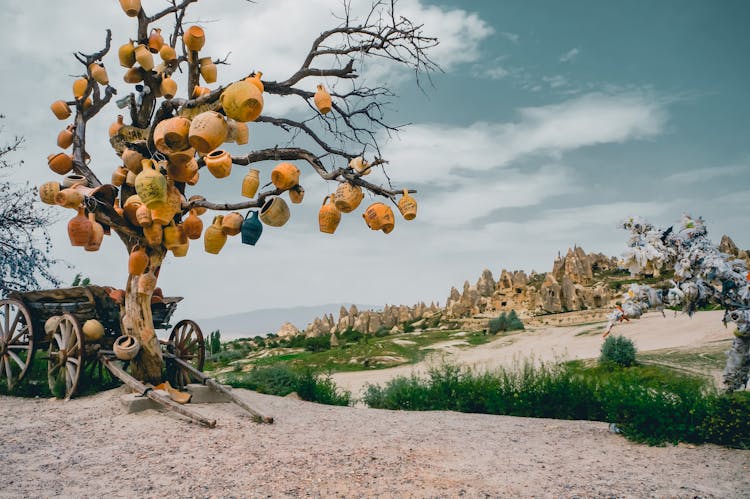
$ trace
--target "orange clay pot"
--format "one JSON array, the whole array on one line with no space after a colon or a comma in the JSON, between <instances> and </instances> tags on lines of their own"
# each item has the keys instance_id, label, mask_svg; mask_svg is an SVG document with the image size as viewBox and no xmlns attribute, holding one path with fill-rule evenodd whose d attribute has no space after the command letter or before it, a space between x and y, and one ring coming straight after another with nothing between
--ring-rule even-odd
<instances>
[{"instance_id":1,"label":"orange clay pot","mask_svg":"<svg viewBox=\"0 0 750 499\"><path fill-rule=\"evenodd\" d=\"M195 207L193 209L198 216L200 216L204 214L207 210L207 208L203 207ZM204 197L200 195L192 195L194 196L190 196L189 200L190 202L195 201L205 201Z\"/></svg>"},{"instance_id":2,"label":"orange clay pot","mask_svg":"<svg viewBox=\"0 0 750 499\"><path fill-rule=\"evenodd\" d=\"M92 63L89 67L89 71L93 79L98 83L105 86L109 84L108 74L105 68L101 65L97 63Z\"/></svg>"},{"instance_id":3,"label":"orange clay pot","mask_svg":"<svg viewBox=\"0 0 750 499\"><path fill-rule=\"evenodd\" d=\"M56 205L56 196L60 191L60 183L52 181L42 184L38 189L40 198L45 204Z\"/></svg>"},{"instance_id":4,"label":"orange clay pot","mask_svg":"<svg viewBox=\"0 0 750 499\"><path fill-rule=\"evenodd\" d=\"M195 148L191 148L181 151L177 151L169 154L169 161L177 165L183 165L189 162L194 160L195 152Z\"/></svg>"},{"instance_id":5,"label":"orange clay pot","mask_svg":"<svg viewBox=\"0 0 750 499\"><path fill-rule=\"evenodd\" d=\"M142 227L150 226L153 223L151 215L151 210L145 204L141 204L137 209L135 213L136 223Z\"/></svg>"},{"instance_id":6,"label":"orange clay pot","mask_svg":"<svg viewBox=\"0 0 750 499\"><path fill-rule=\"evenodd\" d=\"M138 225L136 213L138 208L143 204L140 198L136 195L131 195L133 196L128 197L123 206L123 210L124 216L130 223L137 226Z\"/></svg>"},{"instance_id":7,"label":"orange clay pot","mask_svg":"<svg viewBox=\"0 0 750 499\"><path fill-rule=\"evenodd\" d=\"M203 29L198 26L193 25L189 27L185 32L183 36L183 41L188 49L192 51L200 51L205 43L205 33Z\"/></svg>"},{"instance_id":8,"label":"orange clay pot","mask_svg":"<svg viewBox=\"0 0 750 499\"><path fill-rule=\"evenodd\" d=\"M118 187L122 186L126 182L128 170L123 167L117 167L112 174L111 179L112 184Z\"/></svg>"},{"instance_id":9,"label":"orange clay pot","mask_svg":"<svg viewBox=\"0 0 750 499\"><path fill-rule=\"evenodd\" d=\"M129 274L134 275L138 275L143 274L148 266L149 259L144 249L137 245L130 254L128 264L128 270Z\"/></svg>"},{"instance_id":10,"label":"orange clay pot","mask_svg":"<svg viewBox=\"0 0 750 499\"><path fill-rule=\"evenodd\" d=\"M71 116L71 110L67 103L62 100L58 100L51 104L50 108L55 116L60 120L65 120Z\"/></svg>"},{"instance_id":11,"label":"orange clay pot","mask_svg":"<svg viewBox=\"0 0 750 499\"><path fill-rule=\"evenodd\" d=\"M77 215L70 220L68 224L68 234L72 246L78 246L83 247L88 243L92 228L91 223L87 217L85 216L83 207L79 206Z\"/></svg>"},{"instance_id":12,"label":"orange clay pot","mask_svg":"<svg viewBox=\"0 0 750 499\"><path fill-rule=\"evenodd\" d=\"M188 139L190 131L191 123L189 119L182 117L172 117L158 123L155 128L153 138L157 149L166 155L170 155L176 152L186 150L190 147Z\"/></svg>"},{"instance_id":13,"label":"orange clay pot","mask_svg":"<svg viewBox=\"0 0 750 499\"><path fill-rule=\"evenodd\" d=\"M186 244L181 244L176 246L171 250L173 254L174 257L184 257L187 255L189 248L189 242L184 243Z\"/></svg>"},{"instance_id":14,"label":"orange clay pot","mask_svg":"<svg viewBox=\"0 0 750 499\"><path fill-rule=\"evenodd\" d=\"M173 222L163 228L163 241L164 245L168 250L172 250L176 247L181 245L187 243L187 237L184 232L182 224L175 224Z\"/></svg>"},{"instance_id":15,"label":"orange clay pot","mask_svg":"<svg viewBox=\"0 0 750 499\"><path fill-rule=\"evenodd\" d=\"M293 187L299 183L300 170L293 164L289 163L280 163L272 170L271 177L272 182L278 189L287 190Z\"/></svg>"},{"instance_id":16,"label":"orange clay pot","mask_svg":"<svg viewBox=\"0 0 750 499\"><path fill-rule=\"evenodd\" d=\"M84 199L84 195L78 190L70 188L60 190L55 197L55 204L56 204L62 207L76 209L80 207Z\"/></svg>"},{"instance_id":17,"label":"orange clay pot","mask_svg":"<svg viewBox=\"0 0 750 499\"><path fill-rule=\"evenodd\" d=\"M150 51L155 54L160 52L160 50L164 44L164 40L161 34L161 28L153 28L149 36L148 41L148 47Z\"/></svg>"},{"instance_id":18,"label":"orange clay pot","mask_svg":"<svg viewBox=\"0 0 750 499\"><path fill-rule=\"evenodd\" d=\"M321 114L326 114L331 111L332 104L332 100L330 94L326 90L322 84L317 84L317 91L314 96L314 102L317 108Z\"/></svg>"},{"instance_id":19,"label":"orange clay pot","mask_svg":"<svg viewBox=\"0 0 750 499\"><path fill-rule=\"evenodd\" d=\"M261 80L262 74L262 72L256 72L254 75L246 79L248 82L252 84L262 93L264 92L264 85Z\"/></svg>"},{"instance_id":20,"label":"orange clay pot","mask_svg":"<svg viewBox=\"0 0 750 499\"><path fill-rule=\"evenodd\" d=\"M205 156L204 160L207 168L212 175L217 178L225 178L231 174L232 162L231 157L227 151L217 149Z\"/></svg>"},{"instance_id":21,"label":"orange clay pot","mask_svg":"<svg viewBox=\"0 0 750 499\"><path fill-rule=\"evenodd\" d=\"M363 191L360 187L344 182L346 183L340 183L334 194L334 202L337 208L343 213L349 213L355 210L359 205L364 197Z\"/></svg>"},{"instance_id":22,"label":"orange clay pot","mask_svg":"<svg viewBox=\"0 0 750 499\"><path fill-rule=\"evenodd\" d=\"M303 187L299 185L296 185L288 191L291 202L295 204L300 204L304 197L305 191Z\"/></svg>"},{"instance_id":23,"label":"orange clay pot","mask_svg":"<svg viewBox=\"0 0 750 499\"><path fill-rule=\"evenodd\" d=\"M74 98L77 100L81 99L85 94L88 87L88 80L85 78L81 78L76 80L75 80L72 87L73 91Z\"/></svg>"},{"instance_id":24,"label":"orange clay pot","mask_svg":"<svg viewBox=\"0 0 750 499\"><path fill-rule=\"evenodd\" d=\"M214 111L207 111L200 114L193 119L189 131L189 143L197 151L203 153L208 153L219 147L225 140L227 133L227 125L222 115Z\"/></svg>"},{"instance_id":25,"label":"orange clay pot","mask_svg":"<svg viewBox=\"0 0 750 499\"><path fill-rule=\"evenodd\" d=\"M167 63L176 60L177 58L176 52L174 48L170 46L165 44L160 48L159 54L162 60Z\"/></svg>"},{"instance_id":26,"label":"orange clay pot","mask_svg":"<svg viewBox=\"0 0 750 499\"><path fill-rule=\"evenodd\" d=\"M128 17L137 17L141 9L141 0L120 0L121 7Z\"/></svg>"},{"instance_id":27,"label":"orange clay pot","mask_svg":"<svg viewBox=\"0 0 750 499\"><path fill-rule=\"evenodd\" d=\"M84 246L84 250L91 252L98 251L102 243L104 234L103 228L95 219L94 213L89 213L88 219L91 225L91 230L89 238L87 242Z\"/></svg>"},{"instance_id":28,"label":"orange clay pot","mask_svg":"<svg viewBox=\"0 0 750 499\"><path fill-rule=\"evenodd\" d=\"M415 199L409 195L408 190L404 189L402 198L398 202L397 206L403 217L407 220L412 220L416 218L417 212L417 203Z\"/></svg>"},{"instance_id":29,"label":"orange clay pot","mask_svg":"<svg viewBox=\"0 0 750 499\"><path fill-rule=\"evenodd\" d=\"M227 237L222 230L223 216L219 215L214 218L212 225L207 228L204 235L204 248L207 253L218 254L226 243Z\"/></svg>"},{"instance_id":30,"label":"orange clay pot","mask_svg":"<svg viewBox=\"0 0 750 499\"><path fill-rule=\"evenodd\" d=\"M381 230L387 234L393 230L395 221L393 212L390 207L380 202L376 202L369 206L362 215L368 226L373 230Z\"/></svg>"},{"instance_id":31,"label":"orange clay pot","mask_svg":"<svg viewBox=\"0 0 750 499\"><path fill-rule=\"evenodd\" d=\"M321 232L330 234L334 233L341 220L341 212L334 204L332 195L328 195L324 199L323 203L319 211L319 227Z\"/></svg>"},{"instance_id":32,"label":"orange clay pot","mask_svg":"<svg viewBox=\"0 0 750 499\"><path fill-rule=\"evenodd\" d=\"M61 149L66 149L72 145L74 139L74 135L73 131L75 126L71 124L59 133L57 139L57 144Z\"/></svg>"},{"instance_id":33,"label":"orange clay pot","mask_svg":"<svg viewBox=\"0 0 750 499\"><path fill-rule=\"evenodd\" d=\"M235 212L232 212L224 216L222 223L222 230L226 235L230 236L234 236L240 233L242 224L244 220L243 216L239 213Z\"/></svg>"},{"instance_id":34,"label":"orange clay pot","mask_svg":"<svg viewBox=\"0 0 750 499\"><path fill-rule=\"evenodd\" d=\"M194 240L199 239L202 233L203 229L203 223L201 219L197 216L195 209L191 209L189 215L184 219L183 224L183 228L186 236L190 239Z\"/></svg>"},{"instance_id":35,"label":"orange clay pot","mask_svg":"<svg viewBox=\"0 0 750 499\"><path fill-rule=\"evenodd\" d=\"M117 135L122 127L124 126L123 120L123 116L118 114L117 119L117 120L110 125L108 131L109 137L111 138Z\"/></svg>"},{"instance_id":36,"label":"orange clay pot","mask_svg":"<svg viewBox=\"0 0 750 499\"><path fill-rule=\"evenodd\" d=\"M139 83L139 82L143 81L143 69L139 67L133 67L128 69L125 74L123 79L126 83L135 84Z\"/></svg>"},{"instance_id":37,"label":"orange clay pot","mask_svg":"<svg viewBox=\"0 0 750 499\"><path fill-rule=\"evenodd\" d=\"M225 112L228 117L240 122L254 121L261 114L263 107L263 99L261 91L255 85L246 79L231 84L223 91L220 97L221 104Z\"/></svg>"},{"instance_id":38,"label":"orange clay pot","mask_svg":"<svg viewBox=\"0 0 750 499\"><path fill-rule=\"evenodd\" d=\"M167 176L177 182L189 182L192 177L198 173L198 164L193 158L189 162L179 165L170 161L167 166Z\"/></svg>"},{"instance_id":39,"label":"orange clay pot","mask_svg":"<svg viewBox=\"0 0 750 499\"><path fill-rule=\"evenodd\" d=\"M259 170L255 169L250 169L246 175L243 179L241 190L241 195L248 198L252 198L256 195L259 185Z\"/></svg>"},{"instance_id":40,"label":"orange clay pot","mask_svg":"<svg viewBox=\"0 0 750 499\"><path fill-rule=\"evenodd\" d=\"M152 223L151 225L143 228L144 237L147 243L151 247L156 247L160 246L163 240L163 226L157 223Z\"/></svg>"},{"instance_id":41,"label":"orange clay pot","mask_svg":"<svg viewBox=\"0 0 750 499\"><path fill-rule=\"evenodd\" d=\"M178 86L176 82L169 76L165 76L162 80L160 84L160 91L164 98L168 99L172 99L176 95L178 90Z\"/></svg>"},{"instance_id":42,"label":"orange clay pot","mask_svg":"<svg viewBox=\"0 0 750 499\"><path fill-rule=\"evenodd\" d=\"M121 66L125 68L132 68L136 61L135 58L135 48L134 43L131 39L129 42L119 47L118 52L118 58Z\"/></svg>"},{"instance_id":43,"label":"orange clay pot","mask_svg":"<svg viewBox=\"0 0 750 499\"><path fill-rule=\"evenodd\" d=\"M71 171L73 167L73 157L64 153L56 153L58 154L48 155L48 164L51 170L61 175L65 175Z\"/></svg>"},{"instance_id":44,"label":"orange clay pot","mask_svg":"<svg viewBox=\"0 0 750 499\"><path fill-rule=\"evenodd\" d=\"M369 167L369 163L364 160L361 156L359 156L354 158L349 162L349 166L356 172L361 174L361 176L365 176L370 174L373 169Z\"/></svg>"},{"instance_id":45,"label":"orange clay pot","mask_svg":"<svg viewBox=\"0 0 750 499\"><path fill-rule=\"evenodd\" d=\"M147 45L138 45L135 49L135 55L136 61L143 69L147 71L151 71L154 67L154 62L153 57Z\"/></svg>"},{"instance_id":46,"label":"orange clay pot","mask_svg":"<svg viewBox=\"0 0 750 499\"><path fill-rule=\"evenodd\" d=\"M140 173L142 169L142 162L144 159L143 155L137 151L132 149L126 149L122 152L121 156L124 166L130 171L136 174Z\"/></svg>"},{"instance_id":47,"label":"orange clay pot","mask_svg":"<svg viewBox=\"0 0 750 499\"><path fill-rule=\"evenodd\" d=\"M201 75L206 83L209 84L215 83L217 79L217 68L210 57L206 57L199 60L200 70Z\"/></svg>"}]
</instances>

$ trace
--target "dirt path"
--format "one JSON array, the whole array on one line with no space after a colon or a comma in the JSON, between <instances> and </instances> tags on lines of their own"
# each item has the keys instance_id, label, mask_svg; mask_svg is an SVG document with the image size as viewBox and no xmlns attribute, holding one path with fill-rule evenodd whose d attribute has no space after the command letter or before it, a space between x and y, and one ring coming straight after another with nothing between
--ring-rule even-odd
<instances>
[{"instance_id":1,"label":"dirt path","mask_svg":"<svg viewBox=\"0 0 750 499\"><path fill-rule=\"evenodd\" d=\"M274 426L255 426L233 404L195 405L196 410L218 419L218 427L210 431L173 415L148 411L138 414L124 414L119 403L120 389L68 402L0 397L0 497L351 497L485 497L745 497L750 487L750 452L707 446L648 447L631 443L607 431L607 423L534 419L442 412L402 412L325 406L237 390L245 398L277 418Z\"/></svg>"},{"instance_id":2,"label":"dirt path","mask_svg":"<svg viewBox=\"0 0 750 499\"><path fill-rule=\"evenodd\" d=\"M332 375L337 384L358 396L367 384L383 384L394 377L411 373L424 374L429 366L443 359L483 369L512 365L516 361L531 358L542 361L585 359L598 357L602 340L603 324L578 326L541 328L499 338L487 344L465 349L451 348L420 363L379 370L339 373ZM612 334L624 335L634 341L639 352L678 347L696 347L731 337L731 332L722 325L723 311L698 312L691 318L683 314L675 315L667 310L666 318L656 312L647 314L641 319L623 323L615 327Z\"/></svg>"}]
</instances>

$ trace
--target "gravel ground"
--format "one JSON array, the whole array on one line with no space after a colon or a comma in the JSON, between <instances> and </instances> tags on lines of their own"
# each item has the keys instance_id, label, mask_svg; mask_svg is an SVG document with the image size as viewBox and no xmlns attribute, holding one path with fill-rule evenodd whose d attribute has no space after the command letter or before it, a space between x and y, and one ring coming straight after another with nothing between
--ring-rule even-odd
<instances>
[{"instance_id":1,"label":"gravel ground","mask_svg":"<svg viewBox=\"0 0 750 499\"><path fill-rule=\"evenodd\" d=\"M747 497L750 492L750 451L730 450L711 445L655 447L640 446L608 431L606 423L550 420L439 412L405 412L326 406L239 390L235 391L263 412L276 418L275 425L255 425L232 404L195 404L192 408L219 421L216 429L206 429L176 415L149 410L138 414L126 414L119 401L123 388L68 402L0 397L0 497L351 497L530 497Z\"/></svg>"}]
</instances>

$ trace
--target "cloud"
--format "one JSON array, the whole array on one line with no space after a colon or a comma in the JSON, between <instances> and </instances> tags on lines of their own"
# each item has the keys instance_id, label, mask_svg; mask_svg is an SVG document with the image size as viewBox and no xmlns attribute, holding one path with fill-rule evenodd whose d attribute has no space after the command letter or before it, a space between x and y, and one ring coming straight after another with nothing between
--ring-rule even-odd
<instances>
[{"instance_id":1,"label":"cloud","mask_svg":"<svg viewBox=\"0 0 750 499\"><path fill-rule=\"evenodd\" d=\"M460 170L483 172L505 167L519 159L535 155L557 158L567 151L587 146L653 137L659 134L665 125L667 117L666 111L658 101L650 97L633 94L623 95L607 95L594 93L546 106L522 108L518 111L519 118L516 122L502 123L478 122L468 126L452 126L440 124L422 124L409 127L395 140L388 142L384 148L384 156L390 160L392 167L389 171L396 180L445 185L453 184L464 177Z\"/></svg>"},{"instance_id":2,"label":"cloud","mask_svg":"<svg viewBox=\"0 0 750 499\"><path fill-rule=\"evenodd\" d=\"M566 63L574 61L580 53L580 51L578 48L574 48L570 50L561 55L560 54L559 61L562 63Z\"/></svg>"},{"instance_id":3,"label":"cloud","mask_svg":"<svg viewBox=\"0 0 750 499\"><path fill-rule=\"evenodd\" d=\"M514 44L518 44L520 41L520 35L510 32L500 32L499 35L503 38L509 41Z\"/></svg>"},{"instance_id":4,"label":"cloud","mask_svg":"<svg viewBox=\"0 0 750 499\"><path fill-rule=\"evenodd\" d=\"M497 66L492 68L486 69L483 74L491 79L496 80L500 80L511 74L511 71L501 66Z\"/></svg>"},{"instance_id":5,"label":"cloud","mask_svg":"<svg viewBox=\"0 0 750 499\"><path fill-rule=\"evenodd\" d=\"M665 178L665 182L671 182L687 184L707 181L722 177L730 177L750 173L750 164L741 164L739 165L731 165L719 167L713 167L696 169L675 173L670 175Z\"/></svg>"}]
</instances>

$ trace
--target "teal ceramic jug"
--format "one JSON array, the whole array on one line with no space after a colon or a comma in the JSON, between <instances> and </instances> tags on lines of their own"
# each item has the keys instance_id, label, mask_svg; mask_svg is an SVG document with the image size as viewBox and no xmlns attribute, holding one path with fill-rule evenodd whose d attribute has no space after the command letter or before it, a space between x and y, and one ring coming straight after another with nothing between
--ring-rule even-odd
<instances>
[{"instance_id":1,"label":"teal ceramic jug","mask_svg":"<svg viewBox=\"0 0 750 499\"><path fill-rule=\"evenodd\" d=\"M261 221L259 220L257 211L248 211L241 226L241 238L243 244L255 245L262 233L263 229Z\"/></svg>"}]
</instances>

